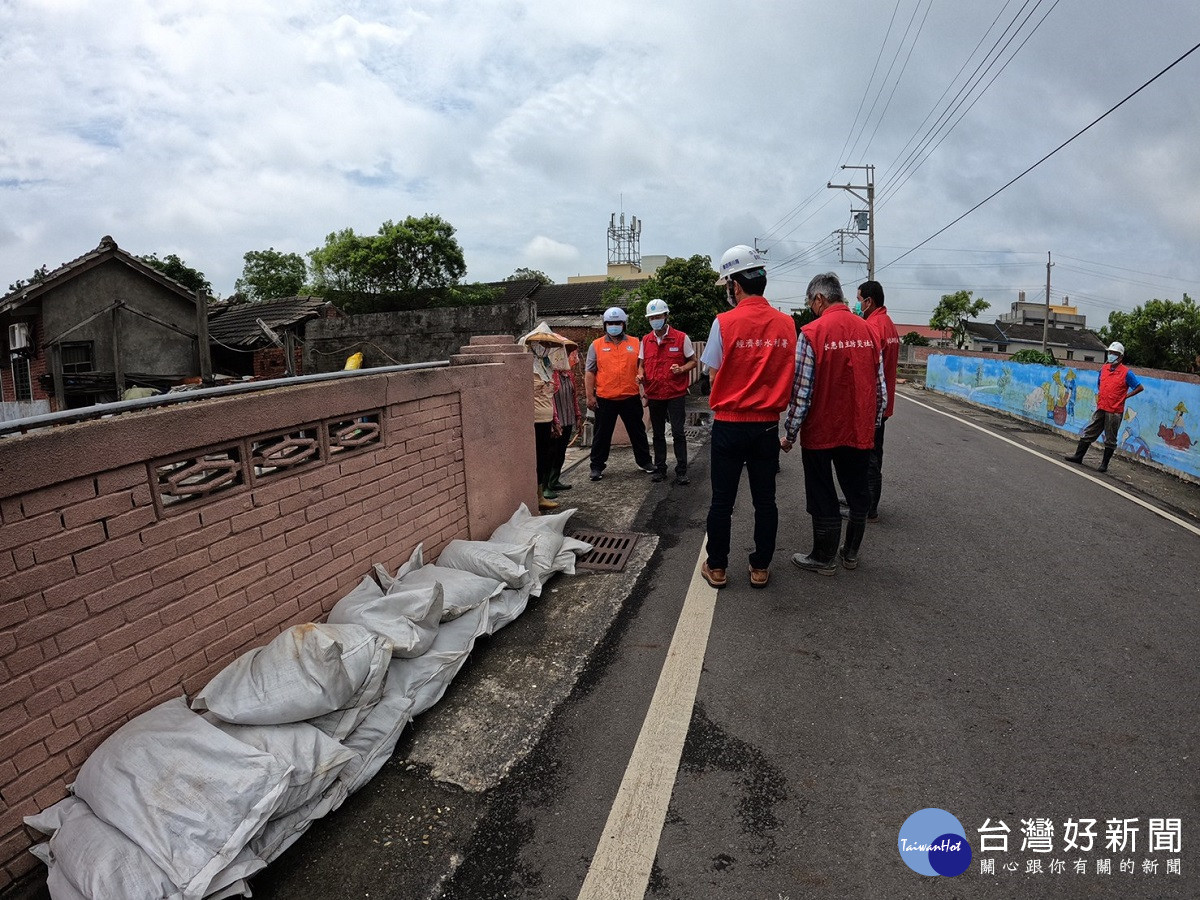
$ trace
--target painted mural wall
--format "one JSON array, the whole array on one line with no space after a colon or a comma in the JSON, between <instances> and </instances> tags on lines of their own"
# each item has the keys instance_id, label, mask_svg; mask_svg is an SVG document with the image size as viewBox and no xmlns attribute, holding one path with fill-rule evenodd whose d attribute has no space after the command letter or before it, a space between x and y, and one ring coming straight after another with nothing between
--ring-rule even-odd
<instances>
[{"instance_id":1,"label":"painted mural wall","mask_svg":"<svg viewBox=\"0 0 1200 900\"><path fill-rule=\"evenodd\" d=\"M1072 436L1078 435L1094 413L1100 373L1095 370L1016 363L1005 360L932 354L927 363L926 388L988 406ZM1133 367L1145 390L1127 403L1117 449L1177 472L1200 477L1200 385L1143 376Z\"/></svg>"}]
</instances>

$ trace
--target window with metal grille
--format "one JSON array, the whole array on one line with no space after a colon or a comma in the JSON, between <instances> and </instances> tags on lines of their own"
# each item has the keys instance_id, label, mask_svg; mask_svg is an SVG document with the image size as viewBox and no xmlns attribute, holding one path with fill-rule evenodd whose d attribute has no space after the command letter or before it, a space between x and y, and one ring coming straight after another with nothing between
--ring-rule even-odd
<instances>
[{"instance_id":1,"label":"window with metal grille","mask_svg":"<svg viewBox=\"0 0 1200 900\"><path fill-rule=\"evenodd\" d=\"M15 391L15 398L17 402L33 400L29 360L22 358L12 359L11 366Z\"/></svg>"},{"instance_id":2,"label":"window with metal grille","mask_svg":"<svg viewBox=\"0 0 1200 900\"><path fill-rule=\"evenodd\" d=\"M62 370L64 374L86 373L94 371L93 346L92 342L71 342L61 344L61 356Z\"/></svg>"}]
</instances>

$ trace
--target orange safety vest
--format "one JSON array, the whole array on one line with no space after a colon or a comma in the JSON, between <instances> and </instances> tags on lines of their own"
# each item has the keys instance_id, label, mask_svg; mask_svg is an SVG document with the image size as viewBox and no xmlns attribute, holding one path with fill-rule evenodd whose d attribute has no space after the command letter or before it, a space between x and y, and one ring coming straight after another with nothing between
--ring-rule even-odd
<instances>
[{"instance_id":1,"label":"orange safety vest","mask_svg":"<svg viewBox=\"0 0 1200 900\"><path fill-rule=\"evenodd\" d=\"M628 334L620 341L614 341L606 336L593 341L597 370L595 374L595 392L598 397L608 400L618 400L638 395L637 370L640 345L638 339Z\"/></svg>"}]
</instances>

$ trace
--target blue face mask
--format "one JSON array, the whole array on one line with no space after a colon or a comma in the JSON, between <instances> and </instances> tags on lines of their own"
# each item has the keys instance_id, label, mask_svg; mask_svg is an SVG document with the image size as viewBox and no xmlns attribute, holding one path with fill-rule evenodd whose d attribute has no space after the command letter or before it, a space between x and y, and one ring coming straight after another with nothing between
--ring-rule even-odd
<instances>
[{"instance_id":1,"label":"blue face mask","mask_svg":"<svg viewBox=\"0 0 1200 900\"><path fill-rule=\"evenodd\" d=\"M624 330L624 324L606 324L606 330L609 335L615 338L621 336Z\"/></svg>"},{"instance_id":2,"label":"blue face mask","mask_svg":"<svg viewBox=\"0 0 1200 900\"><path fill-rule=\"evenodd\" d=\"M1113 364L1117 363L1118 359L1118 355L1114 353L1108 353L1106 359L1109 364Z\"/></svg>"},{"instance_id":3,"label":"blue face mask","mask_svg":"<svg viewBox=\"0 0 1200 900\"><path fill-rule=\"evenodd\" d=\"M657 318L648 320L651 327L656 331L662 330L666 324L665 318Z\"/></svg>"}]
</instances>

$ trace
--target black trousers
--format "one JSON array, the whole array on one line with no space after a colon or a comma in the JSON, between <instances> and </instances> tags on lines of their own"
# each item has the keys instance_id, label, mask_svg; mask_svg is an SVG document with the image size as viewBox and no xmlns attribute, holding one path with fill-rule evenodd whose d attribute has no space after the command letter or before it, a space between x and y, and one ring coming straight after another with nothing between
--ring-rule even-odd
<instances>
[{"instance_id":1,"label":"black trousers","mask_svg":"<svg viewBox=\"0 0 1200 900\"><path fill-rule=\"evenodd\" d=\"M559 437L553 439L551 464L549 470L551 474L561 473L574 430L574 425L562 426L562 432Z\"/></svg>"},{"instance_id":2,"label":"black trousers","mask_svg":"<svg viewBox=\"0 0 1200 900\"><path fill-rule=\"evenodd\" d=\"M875 429L875 443L870 455L868 473L868 482L870 491L869 516L877 515L882 486L882 474L884 450L884 432L886 423L886 419Z\"/></svg>"},{"instance_id":3,"label":"black trousers","mask_svg":"<svg viewBox=\"0 0 1200 900\"><path fill-rule=\"evenodd\" d=\"M776 501L776 475L778 471L780 449L777 422L751 423L714 421L710 441L711 459L710 472L712 498L707 520L707 562L711 569L727 569L730 549L732 515L743 467L746 471L754 508L754 549L749 558L750 565L759 569L768 568L774 553L778 526L778 511Z\"/></svg>"},{"instance_id":4,"label":"black trousers","mask_svg":"<svg viewBox=\"0 0 1200 900\"><path fill-rule=\"evenodd\" d=\"M866 519L870 502L868 471L872 450L842 446L828 449L802 449L807 512L815 519L831 519L841 521L837 491L834 484L834 473L850 508L850 518Z\"/></svg>"},{"instance_id":5,"label":"black trousers","mask_svg":"<svg viewBox=\"0 0 1200 900\"><path fill-rule=\"evenodd\" d=\"M687 443L685 431L685 409L686 395L664 400L649 399L648 404L653 438L654 464L657 471L663 474L667 472L665 431L668 420L671 428L674 454L676 464L675 471L676 475L684 475L687 471Z\"/></svg>"},{"instance_id":6,"label":"black trousers","mask_svg":"<svg viewBox=\"0 0 1200 900\"><path fill-rule=\"evenodd\" d=\"M638 394L628 398L613 400L597 397L594 431L590 457L590 468L592 473L604 472L610 451L613 432L618 418L623 422L630 439L636 463L640 467L648 469L651 465L650 451L642 416L642 400Z\"/></svg>"},{"instance_id":7,"label":"black trousers","mask_svg":"<svg viewBox=\"0 0 1200 900\"><path fill-rule=\"evenodd\" d=\"M537 484L544 485L551 470L554 448L554 438L552 432L553 422L534 422Z\"/></svg>"}]
</instances>

